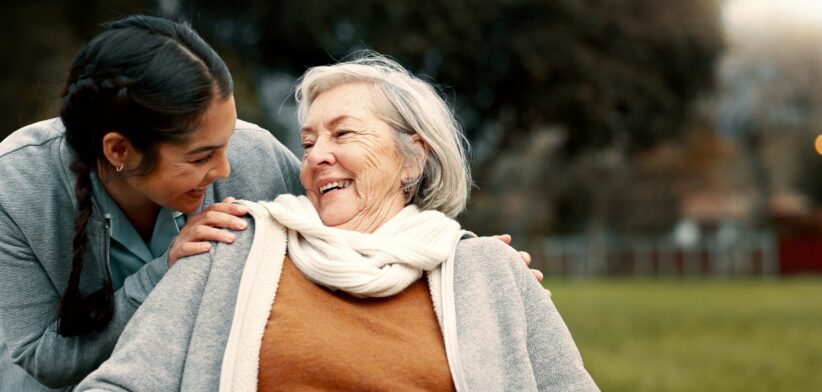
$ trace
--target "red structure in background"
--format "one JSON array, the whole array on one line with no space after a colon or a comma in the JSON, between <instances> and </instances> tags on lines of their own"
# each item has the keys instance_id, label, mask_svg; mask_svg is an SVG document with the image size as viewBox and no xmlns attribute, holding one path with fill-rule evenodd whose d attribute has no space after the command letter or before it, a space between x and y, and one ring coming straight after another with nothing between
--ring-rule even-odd
<instances>
[{"instance_id":1,"label":"red structure in background","mask_svg":"<svg viewBox=\"0 0 822 392\"><path fill-rule=\"evenodd\" d=\"M780 236L778 248L779 260L779 274L785 274L816 273L822 273L822 235L816 234L792 234Z\"/></svg>"},{"instance_id":2,"label":"red structure in background","mask_svg":"<svg viewBox=\"0 0 822 392\"><path fill-rule=\"evenodd\" d=\"M815 209L785 208L781 205L772 203L771 208L772 218L778 229L778 239L779 273L785 275L811 273L818 274L822 273L822 209Z\"/></svg>"}]
</instances>

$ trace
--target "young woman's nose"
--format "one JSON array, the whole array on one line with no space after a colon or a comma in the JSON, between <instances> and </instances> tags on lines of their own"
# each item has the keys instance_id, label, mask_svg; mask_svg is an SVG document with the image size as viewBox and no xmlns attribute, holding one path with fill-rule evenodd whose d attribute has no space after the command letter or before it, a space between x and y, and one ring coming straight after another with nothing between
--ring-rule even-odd
<instances>
[{"instance_id":1,"label":"young woman's nose","mask_svg":"<svg viewBox=\"0 0 822 392\"><path fill-rule=\"evenodd\" d=\"M211 170L209 174L215 179L219 179L226 178L230 175L230 165L225 152L220 152L215 158L215 164Z\"/></svg>"}]
</instances>

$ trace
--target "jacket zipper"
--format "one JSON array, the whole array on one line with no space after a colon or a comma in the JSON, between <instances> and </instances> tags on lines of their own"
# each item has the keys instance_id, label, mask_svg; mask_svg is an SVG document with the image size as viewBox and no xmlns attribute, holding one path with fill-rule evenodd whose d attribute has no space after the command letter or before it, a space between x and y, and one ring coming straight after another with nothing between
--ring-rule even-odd
<instances>
[{"instance_id":1,"label":"jacket zipper","mask_svg":"<svg viewBox=\"0 0 822 392\"><path fill-rule=\"evenodd\" d=\"M107 275L108 280L113 283L112 281L113 279L111 274L110 263L110 248L111 226L110 224L111 216L108 212L104 216L104 232L105 230L104 236L105 240L103 250L104 257L103 258L104 266L104 270Z\"/></svg>"}]
</instances>

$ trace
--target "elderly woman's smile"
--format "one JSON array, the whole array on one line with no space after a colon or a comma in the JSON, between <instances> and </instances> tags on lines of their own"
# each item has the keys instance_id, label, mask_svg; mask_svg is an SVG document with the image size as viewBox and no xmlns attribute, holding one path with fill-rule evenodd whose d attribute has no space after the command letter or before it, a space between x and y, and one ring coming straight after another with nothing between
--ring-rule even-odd
<instances>
[{"instance_id":1,"label":"elderly woman's smile","mask_svg":"<svg viewBox=\"0 0 822 392\"><path fill-rule=\"evenodd\" d=\"M325 180L325 184L320 186L319 189L322 195L324 195L334 191L346 188L352 185L354 181L348 180L338 180L340 181Z\"/></svg>"},{"instance_id":2,"label":"elderly woman's smile","mask_svg":"<svg viewBox=\"0 0 822 392\"><path fill-rule=\"evenodd\" d=\"M307 195L316 208L323 223L329 226L365 232L372 232L405 206L406 198L401 189L402 179L406 178L405 167L398 154L392 128L374 114L371 86L364 83L350 83L340 85L318 95L310 106L301 134L304 151L301 179Z\"/></svg>"}]
</instances>

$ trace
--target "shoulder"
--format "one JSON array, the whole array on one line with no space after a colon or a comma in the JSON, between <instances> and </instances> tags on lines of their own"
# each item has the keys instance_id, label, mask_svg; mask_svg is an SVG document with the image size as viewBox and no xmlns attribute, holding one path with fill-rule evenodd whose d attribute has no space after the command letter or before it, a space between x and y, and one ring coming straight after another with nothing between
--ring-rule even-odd
<instances>
[{"instance_id":1,"label":"shoulder","mask_svg":"<svg viewBox=\"0 0 822 392\"><path fill-rule=\"evenodd\" d=\"M254 140L275 141L276 139L269 131L256 124L239 119L238 119L235 125L235 132L232 140L235 138Z\"/></svg>"},{"instance_id":2,"label":"shoulder","mask_svg":"<svg viewBox=\"0 0 822 392\"><path fill-rule=\"evenodd\" d=\"M503 260L516 260L520 259L519 254L512 248L501 241L490 237L475 237L461 240L457 246L455 258L461 262L467 262L491 266L496 265Z\"/></svg>"},{"instance_id":3,"label":"shoulder","mask_svg":"<svg viewBox=\"0 0 822 392\"><path fill-rule=\"evenodd\" d=\"M302 193L299 184L299 162L294 154L281 143L268 131L254 124L238 120L228 150L228 158L231 164L231 175L227 178L216 182L217 199L230 195L239 199L257 200L272 199L282 193Z\"/></svg>"},{"instance_id":4,"label":"shoulder","mask_svg":"<svg viewBox=\"0 0 822 392\"><path fill-rule=\"evenodd\" d=\"M227 259L231 260L235 263L238 261L246 260L252 246L256 229L256 221L252 214L248 214L243 217L247 224L245 230L229 230L236 236L232 243L228 244L217 242L212 243L213 247L212 254L212 258L223 260Z\"/></svg>"},{"instance_id":5,"label":"shoulder","mask_svg":"<svg viewBox=\"0 0 822 392\"><path fill-rule=\"evenodd\" d=\"M180 259L177 264L195 264L199 270L203 268L210 269L220 266L221 260L230 260L234 264L242 264L241 262L246 259L253 243L255 231L255 218L250 214L240 218L247 222L246 230L238 230L222 229L234 233L235 237L232 243L211 242L212 247L209 252ZM174 267L169 272L177 267Z\"/></svg>"},{"instance_id":6,"label":"shoulder","mask_svg":"<svg viewBox=\"0 0 822 392\"><path fill-rule=\"evenodd\" d=\"M166 274L151 293L149 297L162 295L154 293L165 293L166 299L172 299L192 291L203 291L205 282L209 281L210 289L225 293L231 293L234 288L234 283L238 282L252 245L255 231L254 220L251 216L244 217L248 225L246 229L237 231L230 230L235 236L235 240L229 244L217 242L211 242L212 249L208 252L181 258Z\"/></svg>"},{"instance_id":7,"label":"shoulder","mask_svg":"<svg viewBox=\"0 0 822 392\"><path fill-rule=\"evenodd\" d=\"M263 168L270 174L271 165L277 165L280 171L292 174L299 171L299 162L293 153L267 130L255 124L238 120L229 147L229 159L234 158L232 165L239 165L243 168Z\"/></svg>"},{"instance_id":8,"label":"shoulder","mask_svg":"<svg viewBox=\"0 0 822 392\"><path fill-rule=\"evenodd\" d=\"M17 151L31 147L38 147L47 144L56 140L62 140L64 136L64 128L59 118L53 118L51 119L42 121L28 125L14 132L0 143L0 158L8 159L7 157Z\"/></svg>"},{"instance_id":9,"label":"shoulder","mask_svg":"<svg viewBox=\"0 0 822 392\"><path fill-rule=\"evenodd\" d=\"M478 237L461 240L456 249L455 258L455 272L461 280L473 280L485 282L492 282L496 285L506 282L511 285L518 286L522 284L523 277L529 275L528 269L515 250L501 241L490 237Z\"/></svg>"},{"instance_id":10,"label":"shoulder","mask_svg":"<svg viewBox=\"0 0 822 392\"><path fill-rule=\"evenodd\" d=\"M229 147L229 153L233 149L236 151L238 147L245 149L257 150L266 154L273 155L285 154L288 159L295 156L278 140L267 130L255 124L238 119L235 127L235 131L231 139L231 144ZM248 151L243 151L243 153L247 153Z\"/></svg>"},{"instance_id":11,"label":"shoulder","mask_svg":"<svg viewBox=\"0 0 822 392\"><path fill-rule=\"evenodd\" d=\"M62 220L65 213L73 210L72 176L67 167L73 154L65 142L65 132L59 117L32 124L18 130L10 135L0 143L0 202L10 215L31 216L31 222L42 221L43 216ZM32 200L35 195L40 209L32 209ZM32 214L39 214L40 218L35 218Z\"/></svg>"}]
</instances>

